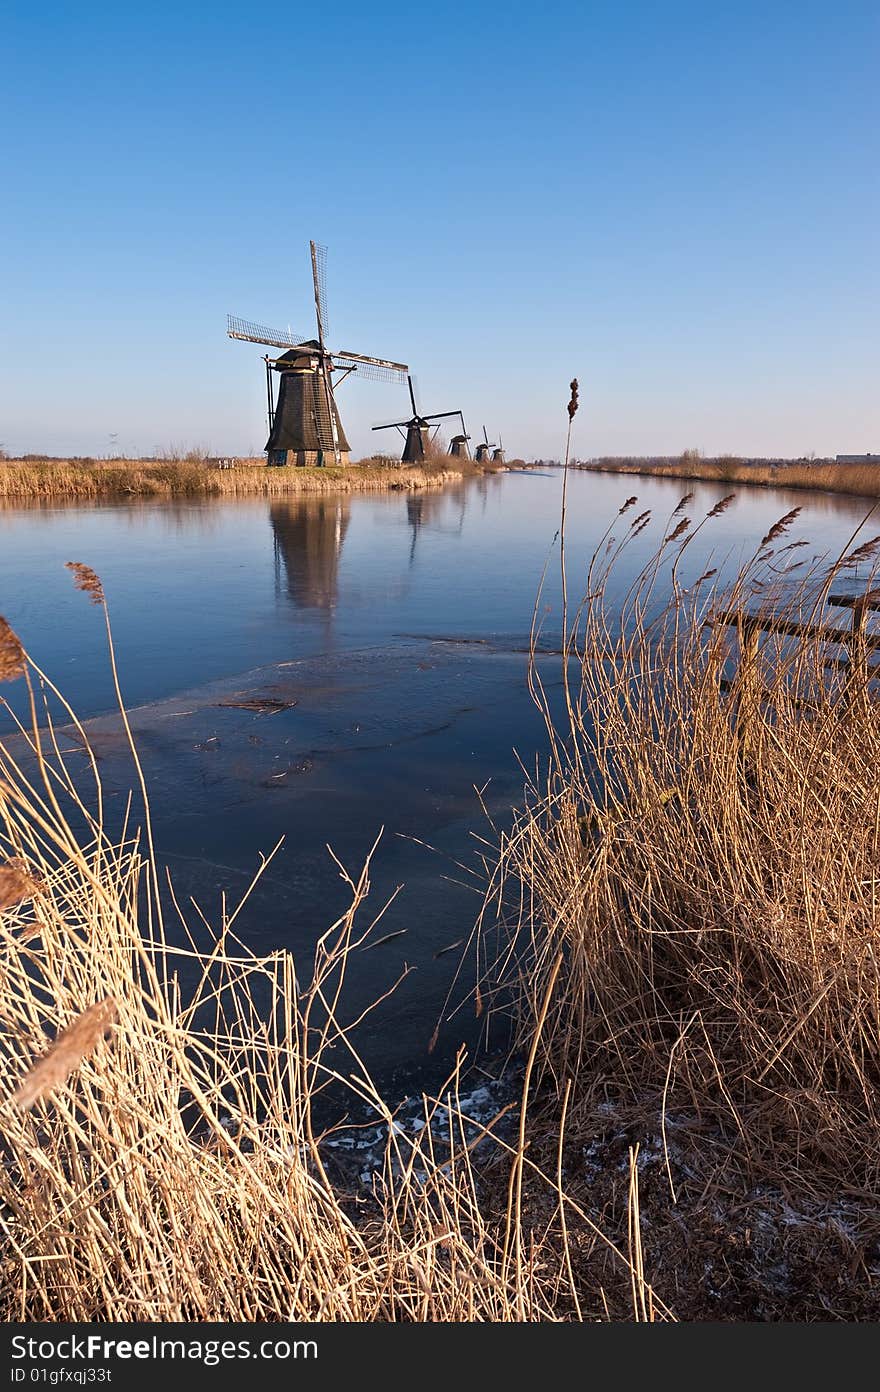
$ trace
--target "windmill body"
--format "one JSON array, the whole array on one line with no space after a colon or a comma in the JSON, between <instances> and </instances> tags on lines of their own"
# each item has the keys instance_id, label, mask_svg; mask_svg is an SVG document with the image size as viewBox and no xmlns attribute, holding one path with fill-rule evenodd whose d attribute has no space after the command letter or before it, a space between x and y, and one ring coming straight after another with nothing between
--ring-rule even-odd
<instances>
[{"instance_id":1,"label":"windmill body","mask_svg":"<svg viewBox=\"0 0 880 1392\"><path fill-rule=\"evenodd\" d=\"M282 355L270 366L278 375L277 400L273 410L266 450L269 465L315 466L327 462L338 462L342 465L350 464L350 446L341 421L333 392L328 393L321 365L320 345L314 340Z\"/></svg>"},{"instance_id":2,"label":"windmill body","mask_svg":"<svg viewBox=\"0 0 880 1392\"><path fill-rule=\"evenodd\" d=\"M483 429L484 440L478 444L474 457L476 462L487 462L495 458L493 451L498 451L498 446L489 442L485 425Z\"/></svg>"},{"instance_id":3,"label":"windmill body","mask_svg":"<svg viewBox=\"0 0 880 1392\"><path fill-rule=\"evenodd\" d=\"M461 411L452 411L422 415L419 411L416 403L413 379L408 374L407 378L413 414L408 420L392 422L381 425L373 426L374 430L396 429L401 435L405 431L403 452L400 460L405 463L417 463L425 461L432 452L432 446L440 425L433 423L449 417L458 417L464 434L454 437L465 442L468 438Z\"/></svg>"},{"instance_id":4,"label":"windmill body","mask_svg":"<svg viewBox=\"0 0 880 1392\"><path fill-rule=\"evenodd\" d=\"M345 351L333 352L325 344L326 308L324 294L325 250L312 241L310 246L318 337L308 339L228 316L227 335L232 338L284 350L280 356L265 356L269 433L266 448L268 465L280 466L293 465L301 467L350 464L350 448L336 404L335 390L352 373L375 380L404 383L408 369L406 364Z\"/></svg>"}]
</instances>

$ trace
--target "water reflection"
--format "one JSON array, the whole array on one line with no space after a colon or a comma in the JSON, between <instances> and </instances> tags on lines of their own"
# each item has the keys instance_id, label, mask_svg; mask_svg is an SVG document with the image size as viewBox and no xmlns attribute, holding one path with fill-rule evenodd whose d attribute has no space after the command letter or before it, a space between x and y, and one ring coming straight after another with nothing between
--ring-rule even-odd
<instances>
[{"instance_id":1,"label":"water reflection","mask_svg":"<svg viewBox=\"0 0 880 1392\"><path fill-rule=\"evenodd\" d=\"M288 595L297 607L332 611L338 603L339 566L343 546L350 519L350 505L347 497L291 502L273 502L268 511L273 534L276 580L276 589L280 588L280 575L283 568Z\"/></svg>"},{"instance_id":2,"label":"water reflection","mask_svg":"<svg viewBox=\"0 0 880 1392\"><path fill-rule=\"evenodd\" d=\"M412 532L409 556L409 564L411 568L415 560L417 540L421 531L427 527L460 536L463 529L468 499L468 488L462 484L448 489L444 492L415 492L407 497L406 508L407 522ZM451 514L451 521L441 521L444 513Z\"/></svg>"}]
</instances>

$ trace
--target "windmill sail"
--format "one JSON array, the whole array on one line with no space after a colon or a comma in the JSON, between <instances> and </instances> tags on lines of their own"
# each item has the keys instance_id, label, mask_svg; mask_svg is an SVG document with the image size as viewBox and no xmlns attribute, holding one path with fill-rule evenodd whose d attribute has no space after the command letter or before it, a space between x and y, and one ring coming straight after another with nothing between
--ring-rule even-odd
<instances>
[{"instance_id":1,"label":"windmill sail","mask_svg":"<svg viewBox=\"0 0 880 1392\"><path fill-rule=\"evenodd\" d=\"M307 336L293 336L290 331L280 331L227 314L227 336L234 339L281 348L295 347L309 341Z\"/></svg>"}]
</instances>

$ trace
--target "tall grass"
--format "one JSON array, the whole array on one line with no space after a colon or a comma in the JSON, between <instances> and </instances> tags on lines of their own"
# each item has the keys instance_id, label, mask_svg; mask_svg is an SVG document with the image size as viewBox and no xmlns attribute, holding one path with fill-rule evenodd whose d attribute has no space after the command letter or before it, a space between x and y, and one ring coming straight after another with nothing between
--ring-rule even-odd
<instances>
[{"instance_id":1,"label":"tall grass","mask_svg":"<svg viewBox=\"0 0 880 1392\"><path fill-rule=\"evenodd\" d=\"M0 748L0 1222L0 1311L6 1320L358 1320L507 1321L602 1316L601 1292L576 1288L572 1261L546 1233L565 1227L566 1196L553 1171L538 1180L545 1200L539 1222L528 1217L520 1201L522 1175L538 1176L527 1150L528 1086L522 1088L519 1139L497 1138L493 1121L475 1128L461 1102L462 1059L436 1097L424 1096L422 1129L402 1129L362 1063L345 1009L345 977L369 939L369 862L354 876L340 868L351 893L349 909L318 938L312 963L295 962L284 949L257 956L236 933L243 905L229 906L206 945L177 908L176 944L161 910L149 819L138 834L133 806L112 837L105 822L98 764L71 709L65 731L53 725L41 697L61 698L7 626L0 633L4 655L0 676L29 682L32 720ZM329 1169L326 1092L335 1089L335 1109L355 1109L386 1136L370 1187ZM614 1257L633 1284L632 1317L667 1317L628 1250L614 1248ZM495 1204L481 1177L489 1152L509 1201ZM106 603L98 576L76 563L76 582L98 605ZM66 764L71 733L88 756L89 785ZM574 1204L594 1243L605 1239ZM144 775L131 742L138 783Z\"/></svg>"},{"instance_id":2,"label":"tall grass","mask_svg":"<svg viewBox=\"0 0 880 1392\"><path fill-rule=\"evenodd\" d=\"M563 660L569 673L561 716L533 667L533 691L546 720L553 756L545 777L531 780L525 805L502 845L494 888L503 937L495 977L514 996L520 1049L532 1049L548 1139L565 1116L569 1143L565 1162L584 1177L584 1156L594 1156L602 1172L580 1182L587 1207L625 1223L625 1175L609 1186L617 1146L651 1140L649 1217L655 1279L674 1281L679 1313L752 1317L877 1317L880 1251L880 731L876 682L858 644L853 664L822 632L847 627L846 610L829 619L828 598L859 563L870 568L878 542L855 540L845 555L797 580L797 555L783 540L794 514L782 518L735 581L721 588L713 570L684 584L692 522L679 510L664 526L665 540L621 600L611 598L614 574L648 515L636 516L623 543L604 538L589 567L584 601L565 627ZM762 635L724 621L723 615L757 609L785 628ZM766 1270L752 1254L757 1233L765 1244Z\"/></svg>"},{"instance_id":3,"label":"tall grass","mask_svg":"<svg viewBox=\"0 0 880 1392\"><path fill-rule=\"evenodd\" d=\"M739 484L827 491L869 497L880 497L880 469L877 465L837 463L831 460L808 460L776 463L744 460L729 456L712 459L700 457L697 451L686 451L680 459L662 462L646 460L620 461L614 460L600 461L583 467L613 472L735 483Z\"/></svg>"},{"instance_id":4,"label":"tall grass","mask_svg":"<svg viewBox=\"0 0 880 1392\"><path fill-rule=\"evenodd\" d=\"M370 458L348 467L302 468L266 468L264 459L240 461L232 467L220 469L203 462L182 460L85 462L62 460L0 462L0 500L18 501L62 499L126 498L274 496L285 495L439 487L468 473L468 461L454 461L442 456L418 466L402 465L398 462Z\"/></svg>"}]
</instances>

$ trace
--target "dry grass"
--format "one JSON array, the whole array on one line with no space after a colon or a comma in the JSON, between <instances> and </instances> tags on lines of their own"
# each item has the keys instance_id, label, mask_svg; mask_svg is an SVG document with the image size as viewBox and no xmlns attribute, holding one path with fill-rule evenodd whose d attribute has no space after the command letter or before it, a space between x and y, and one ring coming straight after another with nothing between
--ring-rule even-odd
<instances>
[{"instance_id":1,"label":"dry grass","mask_svg":"<svg viewBox=\"0 0 880 1392\"><path fill-rule=\"evenodd\" d=\"M713 459L704 459L695 451L686 451L681 459L667 462L609 460L582 467L614 472L775 487L818 490L869 497L880 497L880 467L873 465L839 464L830 460L810 460L774 463L752 462L729 456Z\"/></svg>"},{"instance_id":2,"label":"dry grass","mask_svg":"<svg viewBox=\"0 0 880 1392\"><path fill-rule=\"evenodd\" d=\"M114 837L108 835L97 762L92 758L90 785L67 767L58 729L36 721L41 686L56 693L36 667L27 666L33 721L0 748L0 850L15 870L0 904L0 1311L6 1321L312 1320L501 1321L603 1316L601 1292L574 1288L573 1264L555 1238L569 1202L552 1171L538 1182L548 1207L536 1226L522 1210L523 1175L533 1184L537 1173L526 1151L528 1086L522 1089L519 1140L495 1139L493 1126L469 1124L460 1103L461 1062L436 1098L423 1098L424 1128L403 1130L368 1076L345 1018L345 975L369 940L374 923L362 921L370 867L347 879L350 909L317 940L313 963L296 963L284 949L258 957L235 935L240 906L229 906L215 934L176 911L173 932L165 926L145 806L139 835L132 807ZM317 1108L330 1115L329 1088L336 1108L355 1109L386 1136L370 1188L332 1177ZM633 1290L631 1318L666 1318L629 1252L614 1254ZM487 1205L480 1173L489 1152L507 1174L505 1203ZM601 1232L575 1204L569 1214L601 1244ZM100 580L81 566L73 574L92 597ZM138 786L145 780L132 742Z\"/></svg>"},{"instance_id":3,"label":"dry grass","mask_svg":"<svg viewBox=\"0 0 880 1392\"><path fill-rule=\"evenodd\" d=\"M421 466L404 465L386 458L369 458L345 468L266 468L264 459L239 461L234 467L221 469L199 461L128 461L16 460L0 461L0 499L15 502L45 499L144 498L269 496L339 492L380 491L388 489L415 490L441 486L471 472L484 472L466 461L453 460L440 455Z\"/></svg>"},{"instance_id":4,"label":"dry grass","mask_svg":"<svg viewBox=\"0 0 880 1392\"><path fill-rule=\"evenodd\" d=\"M531 782L527 806L503 843L495 889L504 933L496 975L515 996L521 1050L535 1049L535 1081L543 1091L543 1125L532 1115L533 1158L550 1164L564 1115L568 1138L560 1168L588 1211L624 1237L633 1197L626 1156L641 1144L641 1217L651 1240L651 1282L684 1318L877 1318L880 1308L880 963L877 934L880 887L880 725L876 687L857 647L851 669L825 665L833 646L795 632L739 636L752 658L739 662L736 632L716 618L723 611L758 604L795 626L822 627L829 588L877 554L873 538L795 585L798 552L784 545L791 514L769 531L755 560L722 592L712 572L684 586L692 521L678 511L662 528L667 538L621 602L608 597L625 543L604 540L589 569L586 599L565 624L566 711L555 719L535 669L532 682L551 734L553 758L545 780ZM595 1269L595 1251L579 1270L619 1301L627 1293ZM629 527L630 537L647 525L643 513Z\"/></svg>"}]
</instances>

